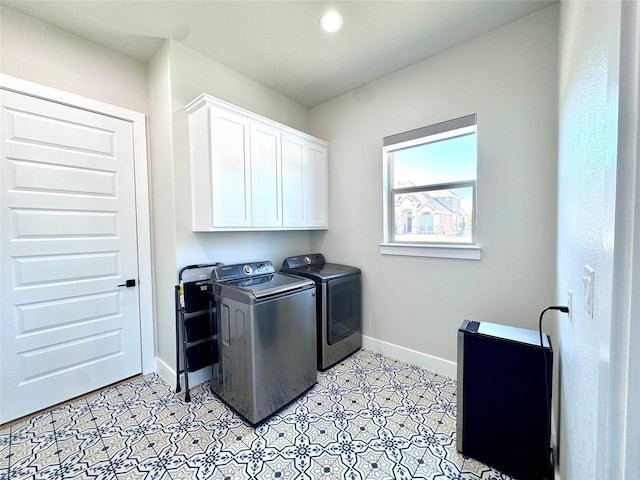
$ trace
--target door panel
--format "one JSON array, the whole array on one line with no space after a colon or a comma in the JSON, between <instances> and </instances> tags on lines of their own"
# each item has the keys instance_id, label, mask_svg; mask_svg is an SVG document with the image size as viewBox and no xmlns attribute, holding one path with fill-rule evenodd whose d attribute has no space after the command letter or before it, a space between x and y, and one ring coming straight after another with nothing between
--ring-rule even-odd
<instances>
[{"instance_id":1,"label":"door panel","mask_svg":"<svg viewBox=\"0 0 640 480\"><path fill-rule=\"evenodd\" d=\"M250 131L249 121L242 116L222 109L212 109L211 114L212 134L212 151L211 160L212 164L213 206L213 226L218 227L251 227L251 213L250 146L249 139Z\"/></svg>"},{"instance_id":2,"label":"door panel","mask_svg":"<svg viewBox=\"0 0 640 480\"><path fill-rule=\"evenodd\" d=\"M284 227L299 227L304 226L305 219L304 212L304 192L303 188L304 164L304 144L303 140L296 136L283 134L282 139L282 181L283 223Z\"/></svg>"},{"instance_id":3,"label":"door panel","mask_svg":"<svg viewBox=\"0 0 640 480\"><path fill-rule=\"evenodd\" d=\"M115 196L115 177L114 172L101 172L91 171L85 168L73 168L56 165L42 165L32 162L24 162L10 161L9 165L10 171L10 176L14 181L13 190L17 192L44 192L85 195L96 195Z\"/></svg>"},{"instance_id":4,"label":"door panel","mask_svg":"<svg viewBox=\"0 0 640 480\"><path fill-rule=\"evenodd\" d=\"M281 170L280 133L279 129L256 121L251 121L251 169L252 227L282 227L281 210Z\"/></svg>"},{"instance_id":5,"label":"door panel","mask_svg":"<svg viewBox=\"0 0 640 480\"><path fill-rule=\"evenodd\" d=\"M129 279L138 279L133 142L131 122L21 94L2 91L1 188L0 234L1 278L0 359L1 365L0 424L141 372L140 322L138 288L118 287Z\"/></svg>"},{"instance_id":6,"label":"door panel","mask_svg":"<svg viewBox=\"0 0 640 480\"><path fill-rule=\"evenodd\" d=\"M35 302L28 305L22 305L16 306L18 328L25 334L34 333L39 330L76 324L85 321L101 320L96 315L96 310L100 311L99 315L109 317L120 313L118 297L118 291L96 295L86 295L63 300L57 300L46 302Z\"/></svg>"},{"instance_id":7,"label":"door panel","mask_svg":"<svg viewBox=\"0 0 640 480\"><path fill-rule=\"evenodd\" d=\"M15 209L10 212L12 227L15 233L14 239L24 239L32 237L46 238L67 237L75 235L92 236L103 236L116 237L116 226L117 216L112 212L102 212L72 211L42 211L26 209Z\"/></svg>"},{"instance_id":8,"label":"door panel","mask_svg":"<svg viewBox=\"0 0 640 480\"><path fill-rule=\"evenodd\" d=\"M326 147L312 143L306 147L304 163L303 189L305 193L304 198L305 224L311 227L327 227L328 223L327 213L328 211L328 199L327 195L328 175L327 165L328 159L328 152Z\"/></svg>"}]
</instances>

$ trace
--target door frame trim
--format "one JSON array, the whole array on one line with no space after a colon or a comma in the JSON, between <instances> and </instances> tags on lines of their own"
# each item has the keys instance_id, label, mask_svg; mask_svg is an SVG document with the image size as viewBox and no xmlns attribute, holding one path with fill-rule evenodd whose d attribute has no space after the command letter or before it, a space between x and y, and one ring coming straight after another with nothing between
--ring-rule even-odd
<instances>
[{"instance_id":1,"label":"door frame trim","mask_svg":"<svg viewBox=\"0 0 640 480\"><path fill-rule=\"evenodd\" d=\"M0 89L27 95L127 121L131 123L133 132L135 183L138 268L138 286L141 329L141 354L142 374L156 372L156 360L154 350L153 289L150 219L150 200L149 195L146 120L145 114L99 101L6 75L0 73Z\"/></svg>"}]
</instances>

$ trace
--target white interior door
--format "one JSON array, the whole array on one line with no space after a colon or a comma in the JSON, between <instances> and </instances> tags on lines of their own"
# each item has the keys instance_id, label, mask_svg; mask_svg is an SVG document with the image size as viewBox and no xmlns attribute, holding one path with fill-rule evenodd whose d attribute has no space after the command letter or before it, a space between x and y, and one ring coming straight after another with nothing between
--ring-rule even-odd
<instances>
[{"instance_id":1,"label":"white interior door","mask_svg":"<svg viewBox=\"0 0 640 480\"><path fill-rule=\"evenodd\" d=\"M120 286L138 278L133 133L131 122L26 95L0 90L2 97L0 159L1 210L0 215L0 307L1 311L0 326L0 424L141 372L141 344L138 287Z\"/></svg>"}]
</instances>

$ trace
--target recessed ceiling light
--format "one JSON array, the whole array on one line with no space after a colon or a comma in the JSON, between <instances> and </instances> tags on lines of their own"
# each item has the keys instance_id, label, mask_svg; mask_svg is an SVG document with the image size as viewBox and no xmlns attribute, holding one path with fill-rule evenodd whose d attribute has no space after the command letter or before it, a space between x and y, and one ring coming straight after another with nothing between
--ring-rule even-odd
<instances>
[{"instance_id":1,"label":"recessed ceiling light","mask_svg":"<svg viewBox=\"0 0 640 480\"><path fill-rule=\"evenodd\" d=\"M326 13L321 17L320 22L322 28L325 32L332 33L338 31L342 27L343 23L343 19L341 15L335 10L331 10Z\"/></svg>"}]
</instances>

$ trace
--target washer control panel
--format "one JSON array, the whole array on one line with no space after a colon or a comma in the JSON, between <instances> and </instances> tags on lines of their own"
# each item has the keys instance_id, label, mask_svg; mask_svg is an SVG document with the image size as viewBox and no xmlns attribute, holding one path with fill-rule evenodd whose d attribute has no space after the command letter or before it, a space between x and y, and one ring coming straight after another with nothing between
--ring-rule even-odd
<instances>
[{"instance_id":1,"label":"washer control panel","mask_svg":"<svg viewBox=\"0 0 640 480\"><path fill-rule=\"evenodd\" d=\"M228 280L242 278L252 277L265 274L275 273L275 269L271 261L262 261L242 264L226 265L217 267L212 270L212 281Z\"/></svg>"},{"instance_id":2,"label":"washer control panel","mask_svg":"<svg viewBox=\"0 0 640 480\"><path fill-rule=\"evenodd\" d=\"M323 255L319 253L313 253L315 254L299 255L300 256L287 257L283 262L282 268L288 269L301 268L316 265L325 265L325 259Z\"/></svg>"}]
</instances>

